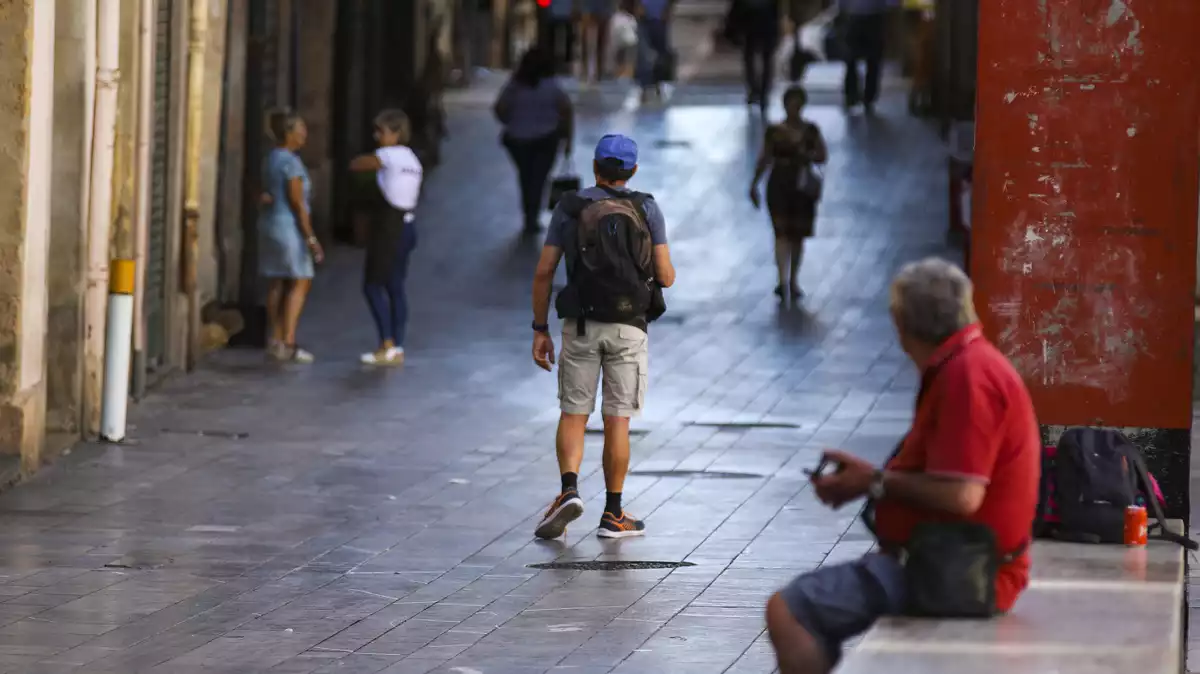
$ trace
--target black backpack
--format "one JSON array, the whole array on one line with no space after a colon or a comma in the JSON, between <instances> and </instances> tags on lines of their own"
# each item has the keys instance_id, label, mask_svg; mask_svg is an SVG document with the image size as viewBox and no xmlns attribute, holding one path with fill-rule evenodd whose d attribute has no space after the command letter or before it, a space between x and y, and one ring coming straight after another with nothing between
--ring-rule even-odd
<instances>
[{"instance_id":1,"label":"black backpack","mask_svg":"<svg viewBox=\"0 0 1200 674\"><path fill-rule=\"evenodd\" d=\"M1087 428L1072 428L1064 432L1057 446L1044 452L1038 508L1034 532L1036 536L1075 542L1120 544L1124 542L1125 509L1136 504L1147 507L1154 538L1172 541L1194 551L1198 546L1193 540L1166 531L1164 516L1155 483L1147 470L1141 454L1124 435L1117 431Z\"/></svg>"},{"instance_id":2,"label":"black backpack","mask_svg":"<svg viewBox=\"0 0 1200 674\"><path fill-rule=\"evenodd\" d=\"M654 320L664 311L661 292L653 276L653 245L643 205L650 195L636 192L623 192L604 187L610 198L589 200L575 193L564 195L561 204L565 214L577 224L568 228L564 238L567 266L568 285L558 295L556 306L560 317L609 323L636 324Z\"/></svg>"}]
</instances>

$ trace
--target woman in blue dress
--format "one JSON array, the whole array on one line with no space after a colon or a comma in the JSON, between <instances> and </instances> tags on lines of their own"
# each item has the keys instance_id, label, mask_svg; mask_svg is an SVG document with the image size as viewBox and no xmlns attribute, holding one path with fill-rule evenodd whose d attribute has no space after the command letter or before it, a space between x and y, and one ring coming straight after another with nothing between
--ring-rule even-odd
<instances>
[{"instance_id":1,"label":"woman in blue dress","mask_svg":"<svg viewBox=\"0 0 1200 674\"><path fill-rule=\"evenodd\" d=\"M302 117L289 111L275 111L270 114L268 122L270 132L277 145L263 162L262 176L264 196L258 224L259 268L261 276L269 281L267 301L268 337L268 355L276 360L304 363L312 362L314 356L296 344L296 330L314 275L314 265L323 260L323 251L312 227L310 205L311 184L307 170L296 152L306 142L307 130Z\"/></svg>"}]
</instances>

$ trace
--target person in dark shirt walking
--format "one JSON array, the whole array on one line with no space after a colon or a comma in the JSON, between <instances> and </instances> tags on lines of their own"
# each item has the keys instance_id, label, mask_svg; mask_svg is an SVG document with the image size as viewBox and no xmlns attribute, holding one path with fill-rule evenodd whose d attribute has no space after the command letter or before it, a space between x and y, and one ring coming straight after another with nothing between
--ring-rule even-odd
<instances>
[{"instance_id":1,"label":"person in dark shirt walking","mask_svg":"<svg viewBox=\"0 0 1200 674\"><path fill-rule=\"evenodd\" d=\"M897 0L839 0L839 8L844 28L846 70L844 84L845 105L848 109L863 104L868 114L873 113L880 91L888 11L897 5ZM860 87L859 62L865 63L865 79Z\"/></svg>"},{"instance_id":2,"label":"person in dark shirt walking","mask_svg":"<svg viewBox=\"0 0 1200 674\"><path fill-rule=\"evenodd\" d=\"M747 89L747 102L751 105L758 105L765 116L775 72L775 63L774 58L778 47L781 28L780 21L780 0L734 0L740 3L740 20L742 27L744 76Z\"/></svg>"},{"instance_id":3,"label":"person in dark shirt walking","mask_svg":"<svg viewBox=\"0 0 1200 674\"><path fill-rule=\"evenodd\" d=\"M540 229L539 219L548 178L561 148L569 156L572 147L574 111L571 101L554 77L553 62L548 52L535 46L524 55L511 81L504 87L495 104L493 112L504 128L501 142L508 151L517 171L526 232Z\"/></svg>"},{"instance_id":4,"label":"person in dark shirt walking","mask_svg":"<svg viewBox=\"0 0 1200 674\"><path fill-rule=\"evenodd\" d=\"M662 84L674 73L664 72L663 65L671 61L673 54L670 42L670 21L676 0L639 0L636 10L638 21L638 55L637 78L642 90L642 101L647 102L653 97L662 97Z\"/></svg>"}]
</instances>

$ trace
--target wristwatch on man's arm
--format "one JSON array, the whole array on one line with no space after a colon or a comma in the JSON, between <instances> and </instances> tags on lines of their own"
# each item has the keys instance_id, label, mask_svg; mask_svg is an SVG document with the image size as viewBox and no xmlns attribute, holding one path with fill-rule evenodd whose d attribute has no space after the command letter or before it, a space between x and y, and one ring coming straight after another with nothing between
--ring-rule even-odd
<instances>
[{"instance_id":1,"label":"wristwatch on man's arm","mask_svg":"<svg viewBox=\"0 0 1200 674\"><path fill-rule=\"evenodd\" d=\"M868 487L868 495L871 500L880 500L885 495L884 484L884 472L881 470L876 470Z\"/></svg>"},{"instance_id":2,"label":"wristwatch on man's arm","mask_svg":"<svg viewBox=\"0 0 1200 674\"><path fill-rule=\"evenodd\" d=\"M538 324L535 319L532 325L533 332L548 334L549 332L549 328L548 324Z\"/></svg>"}]
</instances>

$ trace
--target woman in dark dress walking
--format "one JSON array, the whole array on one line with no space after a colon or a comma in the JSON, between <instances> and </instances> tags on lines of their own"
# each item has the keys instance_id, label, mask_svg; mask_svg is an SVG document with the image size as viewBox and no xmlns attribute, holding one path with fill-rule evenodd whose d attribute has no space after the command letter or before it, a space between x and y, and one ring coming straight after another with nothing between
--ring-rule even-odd
<instances>
[{"instance_id":1,"label":"woman in dark dress walking","mask_svg":"<svg viewBox=\"0 0 1200 674\"><path fill-rule=\"evenodd\" d=\"M760 205L758 184L769 169L766 196L767 206L774 229L778 284L775 291L781 300L802 298L804 294L797 281L798 271L803 258L805 240L813 235L818 201L820 197L820 177L813 167L825 164L828 157L827 147L818 127L800 116L808 97L801 87L792 87L782 96L787 118L783 122L768 127L749 193L752 202L757 209Z\"/></svg>"}]
</instances>

